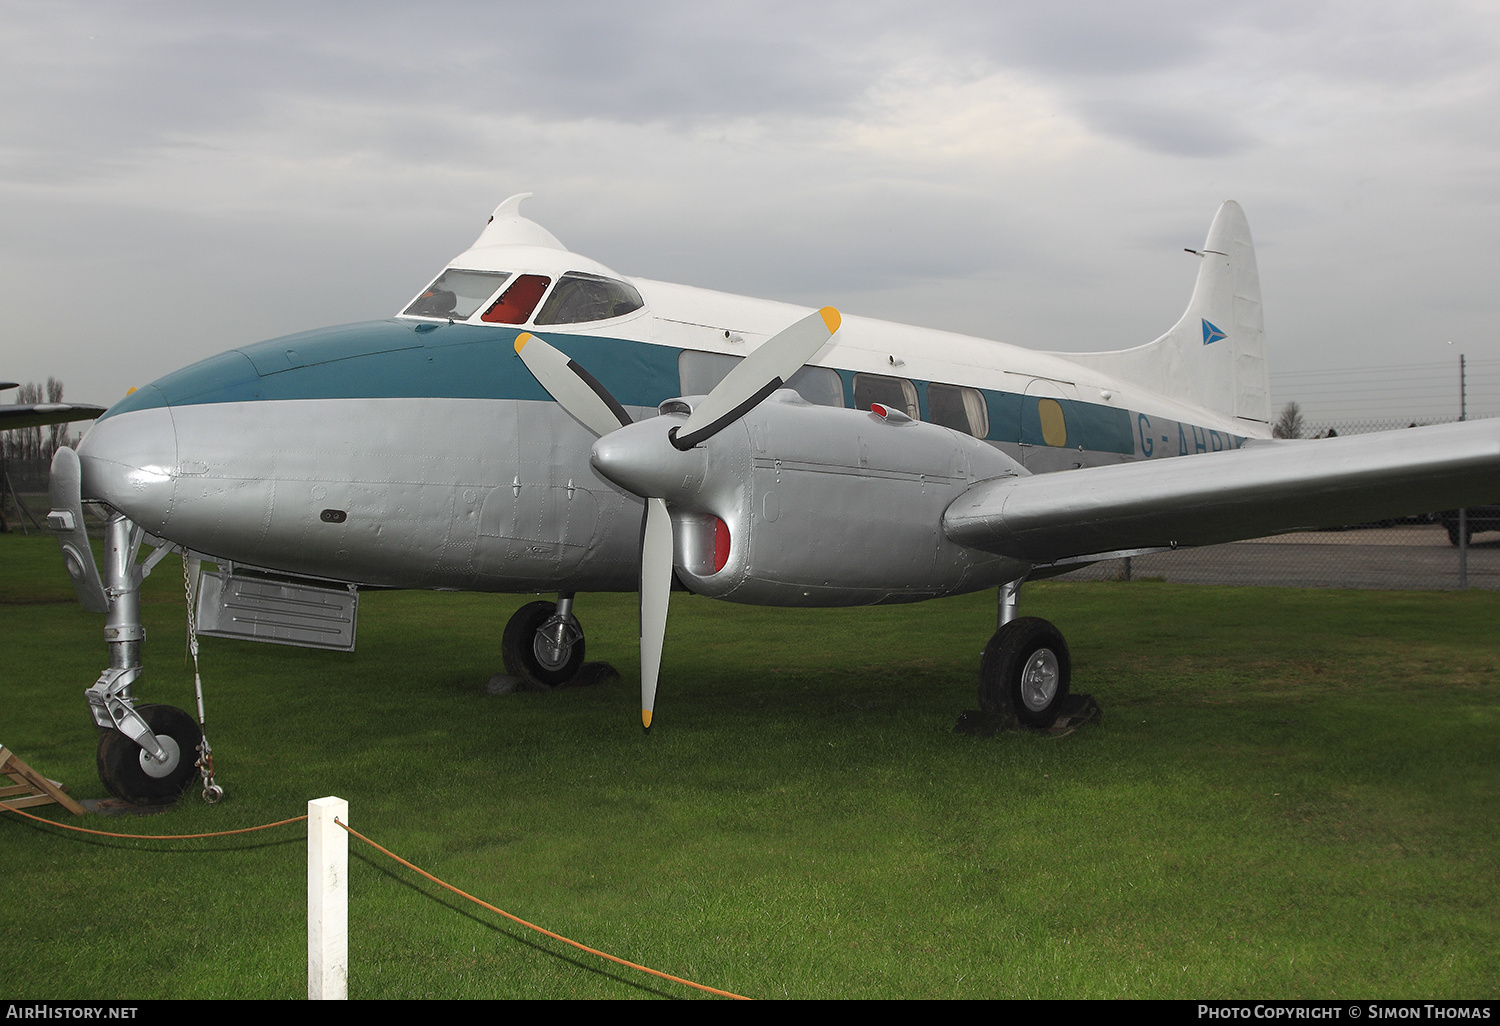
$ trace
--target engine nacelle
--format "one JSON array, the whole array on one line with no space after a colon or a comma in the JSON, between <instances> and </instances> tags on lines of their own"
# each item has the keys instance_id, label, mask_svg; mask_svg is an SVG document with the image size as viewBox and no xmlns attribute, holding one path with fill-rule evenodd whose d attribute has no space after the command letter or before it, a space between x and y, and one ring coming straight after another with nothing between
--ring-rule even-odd
<instances>
[{"instance_id":1,"label":"engine nacelle","mask_svg":"<svg viewBox=\"0 0 1500 1026\"><path fill-rule=\"evenodd\" d=\"M703 595L756 604L828 606L914 601L989 587L1017 576L1027 568L1010 560L952 543L942 529L943 511L976 481L1025 472L1016 462L983 441L891 411L866 412L809 404L794 391L783 389L694 450L681 466L668 499L673 518L678 576L689 589ZM680 424L693 399L663 403L661 424Z\"/></svg>"}]
</instances>

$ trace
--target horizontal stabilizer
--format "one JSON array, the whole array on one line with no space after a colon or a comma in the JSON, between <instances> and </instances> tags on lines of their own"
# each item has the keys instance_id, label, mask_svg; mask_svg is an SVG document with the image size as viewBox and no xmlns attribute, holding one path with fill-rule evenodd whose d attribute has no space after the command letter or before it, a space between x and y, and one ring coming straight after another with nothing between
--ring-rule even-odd
<instances>
[{"instance_id":1,"label":"horizontal stabilizer","mask_svg":"<svg viewBox=\"0 0 1500 1026\"><path fill-rule=\"evenodd\" d=\"M1259 443L1237 450L980 482L953 502L944 515L944 532L958 544L1041 565L1069 558L1130 549L1206 545L1298 530L1337 526L1500 501L1500 419L1317 440Z\"/></svg>"}]
</instances>

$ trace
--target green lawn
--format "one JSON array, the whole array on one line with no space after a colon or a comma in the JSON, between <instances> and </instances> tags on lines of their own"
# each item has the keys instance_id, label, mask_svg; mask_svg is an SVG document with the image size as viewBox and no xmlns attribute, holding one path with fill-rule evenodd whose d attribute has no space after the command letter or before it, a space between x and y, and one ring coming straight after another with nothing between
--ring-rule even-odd
<instances>
[{"instance_id":1,"label":"green lawn","mask_svg":"<svg viewBox=\"0 0 1500 1026\"><path fill-rule=\"evenodd\" d=\"M754 997L1496 997L1500 940L1500 595L1235 589L1142 582L1028 585L1022 610L1057 622L1074 651L1074 689L1096 695L1106 719L1063 740L1027 733L980 739L952 732L958 712L973 707L978 654L994 625L994 593L905 607L822 611L759 610L674 594L654 731L639 730L634 595L580 595L591 658L613 661L625 679L596 689L486 696L506 616L529 597L386 592L362 594L358 652L352 655L203 639L203 671L224 803L208 808L191 792L176 810L148 819L89 819L89 825L145 833L187 833L285 819L327 793L350 800L352 825L428 870L528 920L660 970ZM85 839L0 816L7 869L0 887L0 979L15 998L297 997L305 994L305 832L300 825L243 840L150 842ZM581 954L466 905L353 842L349 992L355 998L688 997L694 993ZM81 797L103 797L93 766L96 738L81 694L107 662L100 618L76 607L51 539L0 536L1 741ZM185 664L180 562L169 556L146 583L146 699L192 708L192 672Z\"/></svg>"}]
</instances>

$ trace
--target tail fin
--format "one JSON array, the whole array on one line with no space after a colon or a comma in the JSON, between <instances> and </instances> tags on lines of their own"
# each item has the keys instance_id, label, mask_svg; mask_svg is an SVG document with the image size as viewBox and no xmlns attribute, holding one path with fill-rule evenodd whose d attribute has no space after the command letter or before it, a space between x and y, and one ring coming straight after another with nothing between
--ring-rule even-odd
<instances>
[{"instance_id":1,"label":"tail fin","mask_svg":"<svg viewBox=\"0 0 1500 1026\"><path fill-rule=\"evenodd\" d=\"M1182 402L1199 406L1240 421L1249 434L1266 435L1271 416L1259 279L1249 227L1241 207L1231 199L1220 207L1199 257L1202 261L1191 300L1182 318L1167 333L1151 343L1133 349L1091 354L1060 354L1073 361L1145 387Z\"/></svg>"}]
</instances>

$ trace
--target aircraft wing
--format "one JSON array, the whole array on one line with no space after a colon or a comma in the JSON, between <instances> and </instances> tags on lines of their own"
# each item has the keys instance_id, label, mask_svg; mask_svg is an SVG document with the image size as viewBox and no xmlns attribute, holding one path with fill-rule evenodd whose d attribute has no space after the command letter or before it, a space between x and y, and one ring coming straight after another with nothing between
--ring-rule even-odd
<instances>
[{"instance_id":1,"label":"aircraft wing","mask_svg":"<svg viewBox=\"0 0 1500 1026\"><path fill-rule=\"evenodd\" d=\"M1040 565L1144 549L1202 545L1500 501L1500 419L1317 440L1252 442L1238 450L986 481L974 485L949 506L942 521L947 536L957 543Z\"/></svg>"},{"instance_id":2,"label":"aircraft wing","mask_svg":"<svg viewBox=\"0 0 1500 1026\"><path fill-rule=\"evenodd\" d=\"M40 403L38 404L0 405L0 431L98 418L107 408L93 405L54 403Z\"/></svg>"}]
</instances>

